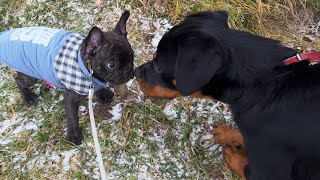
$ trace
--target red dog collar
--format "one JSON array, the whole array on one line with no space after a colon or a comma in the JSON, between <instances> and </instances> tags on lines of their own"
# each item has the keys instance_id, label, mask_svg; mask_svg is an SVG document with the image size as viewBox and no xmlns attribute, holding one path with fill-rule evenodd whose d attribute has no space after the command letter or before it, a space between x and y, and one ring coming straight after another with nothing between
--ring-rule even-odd
<instances>
[{"instance_id":1,"label":"red dog collar","mask_svg":"<svg viewBox=\"0 0 320 180\"><path fill-rule=\"evenodd\" d=\"M305 53L301 54L298 53L297 55L287 59L283 61L285 65L287 65L299 62L300 61L305 60L309 61L310 64L316 64L320 62L320 51L316 51L312 50Z\"/></svg>"}]
</instances>

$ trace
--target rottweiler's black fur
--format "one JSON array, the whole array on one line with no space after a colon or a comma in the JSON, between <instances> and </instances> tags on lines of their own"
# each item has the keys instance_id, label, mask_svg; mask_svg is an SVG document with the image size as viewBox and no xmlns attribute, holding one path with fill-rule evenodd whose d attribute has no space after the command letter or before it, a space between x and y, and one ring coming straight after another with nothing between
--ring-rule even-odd
<instances>
[{"instance_id":1,"label":"rottweiler's black fur","mask_svg":"<svg viewBox=\"0 0 320 180\"><path fill-rule=\"evenodd\" d=\"M182 23L174 27L164 35L159 44L155 58L151 61L137 68L135 73L141 89L147 94L154 97L170 99L179 96L209 97L230 104L235 120L244 138L248 161L246 172L247 179L261 180L266 179L278 180L293 179L320 179L320 142L316 140L320 135L320 88L320 65L311 66L305 61L287 66L283 66L283 60L296 55L297 51L284 46L277 41L257 36L246 32L230 29L227 25L227 12L217 11L219 12L204 12L187 16Z\"/></svg>"}]
</instances>

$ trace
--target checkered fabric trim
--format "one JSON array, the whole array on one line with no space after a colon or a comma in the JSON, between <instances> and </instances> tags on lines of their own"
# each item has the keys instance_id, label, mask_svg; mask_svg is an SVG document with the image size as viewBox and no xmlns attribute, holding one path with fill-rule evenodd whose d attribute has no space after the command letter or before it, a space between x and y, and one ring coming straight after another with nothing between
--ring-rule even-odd
<instances>
[{"instance_id":1,"label":"checkered fabric trim","mask_svg":"<svg viewBox=\"0 0 320 180\"><path fill-rule=\"evenodd\" d=\"M84 73L82 71L77 61L78 61L78 51L85 37L80 34L76 33L74 33L68 37L65 44L63 45L55 59L54 66L57 76L60 81L66 88L74 91L82 95L87 95L89 94L90 84L91 83L90 79L86 77Z\"/></svg>"}]
</instances>

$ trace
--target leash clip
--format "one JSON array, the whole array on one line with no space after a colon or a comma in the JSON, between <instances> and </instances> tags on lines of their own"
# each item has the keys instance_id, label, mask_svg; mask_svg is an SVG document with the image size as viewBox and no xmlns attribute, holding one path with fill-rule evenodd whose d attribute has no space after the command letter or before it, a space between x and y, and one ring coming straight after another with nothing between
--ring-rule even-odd
<instances>
[{"instance_id":1,"label":"leash clip","mask_svg":"<svg viewBox=\"0 0 320 180\"><path fill-rule=\"evenodd\" d=\"M91 86L93 87L90 87L88 96L89 100L92 100L94 93L94 89L92 84Z\"/></svg>"}]
</instances>

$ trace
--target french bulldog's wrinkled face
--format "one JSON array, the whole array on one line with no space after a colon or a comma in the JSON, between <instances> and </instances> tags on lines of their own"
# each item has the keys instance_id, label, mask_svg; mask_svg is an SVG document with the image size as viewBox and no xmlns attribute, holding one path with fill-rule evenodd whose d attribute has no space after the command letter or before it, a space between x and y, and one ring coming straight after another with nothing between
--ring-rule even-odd
<instances>
[{"instance_id":1,"label":"french bulldog's wrinkled face","mask_svg":"<svg viewBox=\"0 0 320 180\"><path fill-rule=\"evenodd\" d=\"M94 27L90 30L89 34L84 41L84 48L82 48L82 52L83 56L87 56L91 62L92 68L94 72L93 76L101 81L110 83L112 85L119 85L124 83L133 78L134 74L134 64L133 66L134 53L127 39L126 23L130 14L127 10L122 15L120 19L115 28L111 31L106 32L102 32L98 27Z\"/></svg>"}]
</instances>

